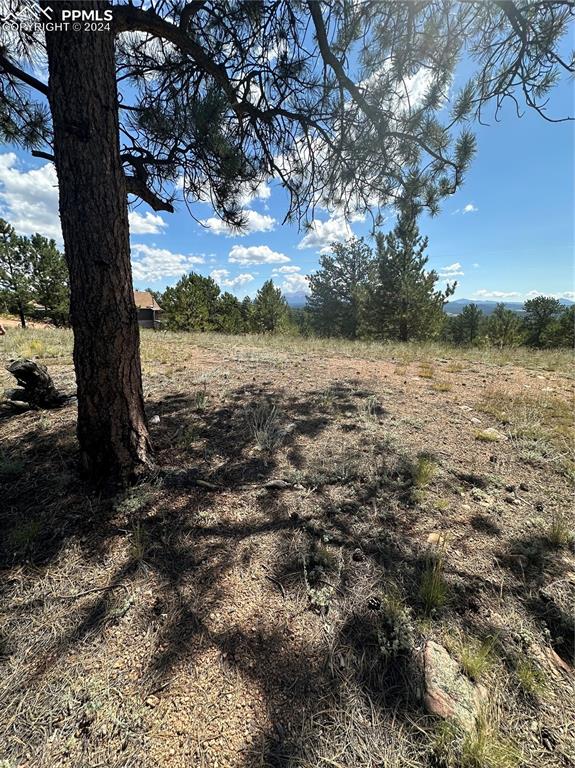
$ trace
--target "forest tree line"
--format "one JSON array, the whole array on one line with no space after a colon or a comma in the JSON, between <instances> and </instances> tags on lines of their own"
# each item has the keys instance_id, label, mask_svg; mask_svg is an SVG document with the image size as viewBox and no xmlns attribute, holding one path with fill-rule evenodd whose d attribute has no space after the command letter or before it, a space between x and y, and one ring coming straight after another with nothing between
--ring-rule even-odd
<instances>
[{"instance_id":1,"label":"forest tree line","mask_svg":"<svg viewBox=\"0 0 575 768\"><path fill-rule=\"evenodd\" d=\"M209 331L233 334L264 333L390 341L419 341L440 340L457 345L528 346L542 348L575 346L575 306L565 307L555 297L537 296L525 302L523 315L508 309L501 302L488 317L475 303L468 304L459 315L446 314L445 306L457 287L455 282L438 289L439 275L433 270L427 270L427 238L421 235L414 217L401 216L390 233L376 232L374 250L362 238L353 238L344 243L333 243L331 253L320 256L320 268L309 276L310 293L305 308L292 308L270 278L264 283L253 299L247 296L241 300L229 292L223 292L213 278L194 273L184 274L176 284L160 292L148 289L162 307L162 329L176 331ZM12 226L0 218L0 311L17 314L25 327L26 317L47 317L56 325L67 325L69 317L69 285L65 259L54 242L37 233L29 238L17 235Z\"/></svg>"}]
</instances>

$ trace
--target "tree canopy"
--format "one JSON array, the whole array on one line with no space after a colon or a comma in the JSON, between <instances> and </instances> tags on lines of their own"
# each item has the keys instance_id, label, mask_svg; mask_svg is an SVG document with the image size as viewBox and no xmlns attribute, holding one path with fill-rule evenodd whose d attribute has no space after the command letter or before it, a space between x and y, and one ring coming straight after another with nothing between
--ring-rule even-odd
<instances>
[{"instance_id":1,"label":"tree canopy","mask_svg":"<svg viewBox=\"0 0 575 768\"><path fill-rule=\"evenodd\" d=\"M430 338L439 333L444 319L443 308L450 295L455 291L456 283L446 285L444 290L437 289L438 275L434 270L426 270L428 258L425 254L429 239L421 236L415 219L410 214L403 214L399 219L393 230L386 234L379 231L376 235L376 251L368 293L364 321L371 334L377 337L408 341L414 339Z\"/></svg>"},{"instance_id":2,"label":"tree canopy","mask_svg":"<svg viewBox=\"0 0 575 768\"><path fill-rule=\"evenodd\" d=\"M41 306L53 322L60 325L67 322L69 310L69 291L67 266L63 254L57 249L55 241L36 233L29 238L18 234L8 222L0 218L0 290L7 308L12 308L18 313L22 326L26 327L26 316L30 314L32 301Z\"/></svg>"},{"instance_id":3,"label":"tree canopy","mask_svg":"<svg viewBox=\"0 0 575 768\"><path fill-rule=\"evenodd\" d=\"M288 215L303 218L319 204L349 212L403 201L436 212L441 198L453 192L462 179L476 146L467 120L481 117L490 101L498 113L506 99L535 109L547 119L547 96L561 71L574 69L557 51L571 14L570 2L461 2L434 0L423 2L331 2L276 0L263 2L223 1L142 0L115 4L111 30L116 38L116 67L119 86L121 159L129 192L159 210L170 210L179 195L188 203L209 198L220 216L236 226L243 223L241 200L246 190L272 175L282 181L290 196ZM48 158L52 155L52 124L44 98L49 88L27 68L24 57L32 51L41 58L44 40L32 31L6 34L0 53L0 133L5 140L30 147ZM474 71L469 81L459 90L453 88L454 71L463 56ZM82 4L105 7L105 2Z\"/></svg>"},{"instance_id":4,"label":"tree canopy","mask_svg":"<svg viewBox=\"0 0 575 768\"><path fill-rule=\"evenodd\" d=\"M367 288L370 263L372 259L371 248L361 239L353 238L345 243L332 243L332 254L325 254L320 257L320 269L309 277L310 294L308 302L313 328L322 336L343 336L356 339L360 330L362 297Z\"/></svg>"}]
</instances>

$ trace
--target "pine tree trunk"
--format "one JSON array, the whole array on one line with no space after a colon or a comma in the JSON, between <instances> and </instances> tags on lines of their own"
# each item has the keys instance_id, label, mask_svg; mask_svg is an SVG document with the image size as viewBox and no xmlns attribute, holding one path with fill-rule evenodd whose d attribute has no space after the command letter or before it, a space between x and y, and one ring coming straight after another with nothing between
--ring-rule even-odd
<instances>
[{"instance_id":1,"label":"pine tree trunk","mask_svg":"<svg viewBox=\"0 0 575 768\"><path fill-rule=\"evenodd\" d=\"M139 331L132 290L126 186L119 155L119 123L113 33L69 30L46 32L49 73L49 99L53 121L55 162L59 183L59 205L71 290L71 318L74 334L74 361L77 383L78 409L78 434L82 467L94 482L125 481L140 475L151 467L151 449L144 411L139 344ZM57 8L108 9L111 4L99 0L87 2L61 2Z\"/></svg>"},{"instance_id":2,"label":"pine tree trunk","mask_svg":"<svg viewBox=\"0 0 575 768\"><path fill-rule=\"evenodd\" d=\"M18 300L18 309L21 325L22 328L26 328L26 321L23 303L21 300Z\"/></svg>"}]
</instances>

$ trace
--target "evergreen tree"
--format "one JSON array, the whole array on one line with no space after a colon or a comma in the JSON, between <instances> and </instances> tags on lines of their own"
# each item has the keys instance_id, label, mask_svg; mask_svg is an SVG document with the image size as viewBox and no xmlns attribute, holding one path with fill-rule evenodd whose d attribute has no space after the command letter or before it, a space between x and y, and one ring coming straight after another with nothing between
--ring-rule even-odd
<instances>
[{"instance_id":1,"label":"evergreen tree","mask_svg":"<svg viewBox=\"0 0 575 768\"><path fill-rule=\"evenodd\" d=\"M472 303L465 306L462 312L457 316L456 321L457 330L456 333L457 337L456 341L459 343L472 345L478 341L480 335L483 318L483 312L476 304Z\"/></svg>"},{"instance_id":2,"label":"evergreen tree","mask_svg":"<svg viewBox=\"0 0 575 768\"><path fill-rule=\"evenodd\" d=\"M372 254L369 246L364 243L363 239L352 238L345 243L333 243L332 248L333 255L320 255L320 269L309 277L310 294L307 301L312 326L321 336L342 336L353 339L357 338L359 332L361 304L366 290Z\"/></svg>"},{"instance_id":3,"label":"evergreen tree","mask_svg":"<svg viewBox=\"0 0 575 768\"><path fill-rule=\"evenodd\" d=\"M547 324L540 337L541 346L546 347L563 347L572 349L575 345L575 304L567 308L562 308L558 317L552 320Z\"/></svg>"},{"instance_id":4,"label":"evergreen tree","mask_svg":"<svg viewBox=\"0 0 575 768\"><path fill-rule=\"evenodd\" d=\"M296 330L297 334L306 338L312 336L314 331L314 328L310 312L306 307L289 307L289 317L291 326Z\"/></svg>"},{"instance_id":5,"label":"evergreen tree","mask_svg":"<svg viewBox=\"0 0 575 768\"><path fill-rule=\"evenodd\" d=\"M66 0L56 3L40 0L54 22L46 29L11 35L0 49L0 137L54 160L58 177L62 228L70 275L74 355L78 392L78 432L82 465L94 479L131 478L152 468L152 451L144 413L138 326L132 295L127 194L135 195L156 210L173 211L172 200L179 191L188 200L206 199L206 189L220 216L230 224L243 225L242 192L271 176L281 178L289 194L289 215L303 217L314 204L327 201L348 212L366 209L373 199L384 205L409 202L436 213L440 201L459 187L476 147L465 120L480 116L486 105L520 99L544 115L549 93L561 71L571 67L557 52L571 17L570 3L454 2L323 2L279 0L272 3L182 0ZM112 20L102 30L69 32L61 14L70 10L108 15ZM464 55L472 80L446 103L456 66ZM427 72L429 84L415 104L406 93L406 81L419 71ZM29 62L46 59L49 85L30 71ZM183 180L183 190L174 189L175 180Z\"/></svg>"},{"instance_id":6,"label":"evergreen tree","mask_svg":"<svg viewBox=\"0 0 575 768\"><path fill-rule=\"evenodd\" d=\"M175 286L166 288L162 296L163 319L168 330L202 331L217 330L219 326L218 307L219 287L211 277L205 277L195 273L182 276Z\"/></svg>"},{"instance_id":7,"label":"evergreen tree","mask_svg":"<svg viewBox=\"0 0 575 768\"><path fill-rule=\"evenodd\" d=\"M242 313L242 305L236 297L228 292L226 292L219 297L217 312L218 312L218 329L226 333L234 334L238 334L243 332L245 328Z\"/></svg>"},{"instance_id":8,"label":"evergreen tree","mask_svg":"<svg viewBox=\"0 0 575 768\"><path fill-rule=\"evenodd\" d=\"M558 342L558 346L574 349L575 345L575 305L571 305L570 307L564 309L560 316L558 323L558 332L557 336Z\"/></svg>"},{"instance_id":9,"label":"evergreen tree","mask_svg":"<svg viewBox=\"0 0 575 768\"><path fill-rule=\"evenodd\" d=\"M26 328L26 315L29 314L30 304L33 298L32 279L32 253L29 240L24 237L18 236L12 226L0 218L0 289L5 291L8 302L16 308L22 327Z\"/></svg>"},{"instance_id":10,"label":"evergreen tree","mask_svg":"<svg viewBox=\"0 0 575 768\"><path fill-rule=\"evenodd\" d=\"M415 219L410 215L403 213L393 231L387 234L377 232L376 237L376 254L366 301L364 324L367 334L379 338L403 341L432 338L438 334L444 321L443 307L456 288L456 283L447 286L444 291L436 290L437 272L425 270L429 258L424 255L429 239L420 235Z\"/></svg>"},{"instance_id":11,"label":"evergreen tree","mask_svg":"<svg viewBox=\"0 0 575 768\"><path fill-rule=\"evenodd\" d=\"M36 233L30 239L30 244L32 261L31 286L35 301L43 307L56 325L67 324L69 315L69 291L68 270L63 254L57 249L55 241Z\"/></svg>"},{"instance_id":12,"label":"evergreen tree","mask_svg":"<svg viewBox=\"0 0 575 768\"><path fill-rule=\"evenodd\" d=\"M525 302L524 307L524 324L527 334L526 342L529 346L540 347L545 346L545 335L549 330L549 326L560 316L562 309L561 305L558 299L551 297L539 296Z\"/></svg>"},{"instance_id":13,"label":"evergreen tree","mask_svg":"<svg viewBox=\"0 0 575 768\"><path fill-rule=\"evenodd\" d=\"M498 303L494 311L487 319L487 335L490 343L498 347L515 346L521 343L522 338L521 319L516 312L507 309L503 303Z\"/></svg>"},{"instance_id":14,"label":"evergreen tree","mask_svg":"<svg viewBox=\"0 0 575 768\"><path fill-rule=\"evenodd\" d=\"M255 329L254 320L253 303L250 297L246 296L242 301L241 306L242 320L244 332L249 333L253 332Z\"/></svg>"},{"instance_id":15,"label":"evergreen tree","mask_svg":"<svg viewBox=\"0 0 575 768\"><path fill-rule=\"evenodd\" d=\"M261 332L266 332L275 333L285 328L288 318L288 305L280 289L275 287L271 279L266 281L258 291L255 299L253 303L253 316L256 329Z\"/></svg>"}]
</instances>

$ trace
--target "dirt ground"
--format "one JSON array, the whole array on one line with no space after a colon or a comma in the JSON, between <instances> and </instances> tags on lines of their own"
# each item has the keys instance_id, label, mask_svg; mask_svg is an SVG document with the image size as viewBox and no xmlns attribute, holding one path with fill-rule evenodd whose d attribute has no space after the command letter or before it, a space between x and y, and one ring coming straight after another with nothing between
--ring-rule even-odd
<instances>
[{"instance_id":1,"label":"dirt ground","mask_svg":"<svg viewBox=\"0 0 575 768\"><path fill-rule=\"evenodd\" d=\"M335 345L327 350L306 341L260 344L249 338L226 339L144 334L143 357L146 406L159 469L157 477L112 499L90 492L77 479L74 434L75 407L0 416L0 566L0 764L2 768L171 766L199 768L461 766L575 766L574 628L575 562L573 546L573 371L529 367L523 352L515 364L460 357L447 350L433 356ZM415 657L429 637L441 643L489 693L477 737L464 739L424 712ZM74 389L69 347L38 330L32 347L64 392ZM30 353L30 341L21 337L2 357ZM429 590L430 563L437 589Z\"/></svg>"}]
</instances>

